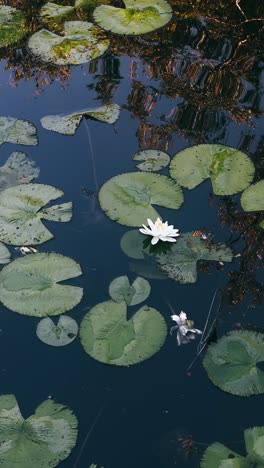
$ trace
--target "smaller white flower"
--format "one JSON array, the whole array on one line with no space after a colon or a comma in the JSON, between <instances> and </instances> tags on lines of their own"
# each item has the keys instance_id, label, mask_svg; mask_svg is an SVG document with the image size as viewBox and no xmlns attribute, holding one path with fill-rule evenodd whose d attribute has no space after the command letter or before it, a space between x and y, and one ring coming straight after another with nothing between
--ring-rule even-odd
<instances>
[{"instance_id":1,"label":"smaller white flower","mask_svg":"<svg viewBox=\"0 0 264 468\"><path fill-rule=\"evenodd\" d=\"M171 335L174 330L177 330L177 342L179 346L182 344L186 344L190 342L191 340L195 339L195 334L202 334L202 331L198 329L192 328L191 329L193 322L188 320L187 321L187 316L185 312L181 311L179 315L175 315L177 314L171 316L172 320L176 322L178 324L175 326L171 327L170 333Z\"/></svg>"},{"instance_id":2,"label":"smaller white flower","mask_svg":"<svg viewBox=\"0 0 264 468\"><path fill-rule=\"evenodd\" d=\"M179 229L174 229L174 225L168 225L168 222L163 223L160 218L157 218L157 219L154 224L151 219L147 219L148 225L149 227L143 225L143 228L138 229L143 234L152 236L151 244L153 245L157 244L159 240L163 241L164 242L176 242L176 241L175 237L179 236Z\"/></svg>"}]
</instances>

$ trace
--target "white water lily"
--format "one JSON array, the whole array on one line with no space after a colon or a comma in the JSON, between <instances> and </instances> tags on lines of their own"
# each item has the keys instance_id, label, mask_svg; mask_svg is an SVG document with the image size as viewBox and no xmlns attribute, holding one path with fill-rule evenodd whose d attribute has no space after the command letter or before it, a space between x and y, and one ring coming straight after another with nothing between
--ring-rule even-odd
<instances>
[{"instance_id":1,"label":"white water lily","mask_svg":"<svg viewBox=\"0 0 264 468\"><path fill-rule=\"evenodd\" d=\"M147 219L147 220L149 227L143 225L143 228L140 228L139 231L144 234L152 236L151 244L154 245L160 240L164 242L176 242L176 241L175 237L179 236L179 229L174 229L174 225L168 225L168 222L163 223L160 218L157 218L157 219L154 224L151 219Z\"/></svg>"},{"instance_id":2,"label":"white water lily","mask_svg":"<svg viewBox=\"0 0 264 468\"><path fill-rule=\"evenodd\" d=\"M188 320L185 312L181 311L179 315L175 315L177 314L171 316L172 320L176 322L178 324L174 326L172 326L170 331L171 335L174 330L177 330L177 342L179 346L182 344L186 344L190 342L191 340L195 339L195 335L198 334L202 334L202 331L198 329L192 328L191 328L193 324L193 321Z\"/></svg>"}]
</instances>

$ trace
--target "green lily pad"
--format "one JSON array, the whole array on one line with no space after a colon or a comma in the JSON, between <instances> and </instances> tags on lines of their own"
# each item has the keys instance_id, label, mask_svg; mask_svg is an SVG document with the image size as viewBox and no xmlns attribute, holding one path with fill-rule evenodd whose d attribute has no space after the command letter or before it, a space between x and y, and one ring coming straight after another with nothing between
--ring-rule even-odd
<instances>
[{"instance_id":1,"label":"green lily pad","mask_svg":"<svg viewBox=\"0 0 264 468\"><path fill-rule=\"evenodd\" d=\"M39 31L32 35L28 42L28 46L31 52L38 58L46 62L50 62L59 65L65 65L69 64L76 65L86 63L103 55L106 51L110 44L109 40L104 37L98 27L91 23L82 21L70 21L64 23L64 36L58 35L45 29Z\"/></svg>"},{"instance_id":2,"label":"green lily pad","mask_svg":"<svg viewBox=\"0 0 264 468\"><path fill-rule=\"evenodd\" d=\"M147 280L141 277L137 277L131 286L127 276L122 276L117 278L116 278L110 283L109 288L109 294L112 299L116 302L121 302L126 301L127 306L131 306L136 305L146 300L150 294L151 290L151 286Z\"/></svg>"},{"instance_id":3,"label":"green lily pad","mask_svg":"<svg viewBox=\"0 0 264 468\"><path fill-rule=\"evenodd\" d=\"M60 316L57 325L48 317L42 319L39 323L37 327L36 333L39 339L45 343L51 346L64 346L69 344L74 341L77 336L78 332L78 325L75 320L68 316Z\"/></svg>"},{"instance_id":4,"label":"green lily pad","mask_svg":"<svg viewBox=\"0 0 264 468\"><path fill-rule=\"evenodd\" d=\"M170 250L166 253L159 254L155 257L159 268L170 278L182 284L193 283L197 282L197 262L201 260L206 261L212 261L231 262L233 257L232 252L229 248L222 244L218 245L209 244L201 239L193 236L192 232L181 234L176 243L172 245Z\"/></svg>"},{"instance_id":5,"label":"green lily pad","mask_svg":"<svg viewBox=\"0 0 264 468\"><path fill-rule=\"evenodd\" d=\"M251 468L246 463L246 459L235 452L229 449L223 445L217 442L210 445L206 450L203 456L200 467L203 468Z\"/></svg>"},{"instance_id":6,"label":"green lily pad","mask_svg":"<svg viewBox=\"0 0 264 468\"><path fill-rule=\"evenodd\" d=\"M246 189L253 179L255 170L254 165L247 155L233 148L222 145L214 144L203 144L188 148L176 154L170 164L170 173L171 177L178 181L181 186L192 189L208 178L211 178L213 192L217 195L231 195Z\"/></svg>"},{"instance_id":7,"label":"green lily pad","mask_svg":"<svg viewBox=\"0 0 264 468\"><path fill-rule=\"evenodd\" d=\"M170 4L165 0L155 0L154 4L151 0L122 0L126 8L119 8L107 5L101 5L94 10L94 19L100 27L106 30L117 34L132 35L141 35L153 31L162 27L170 21L172 17L172 10Z\"/></svg>"},{"instance_id":8,"label":"green lily pad","mask_svg":"<svg viewBox=\"0 0 264 468\"><path fill-rule=\"evenodd\" d=\"M122 366L129 366L140 362L154 355L163 346L167 333L167 329L165 321L159 312L153 308L146 306L143 307L127 321L126 308L126 302L118 303L112 301L108 301L99 304L94 307L85 316L80 327L80 339L85 352L95 359L106 364Z\"/></svg>"},{"instance_id":9,"label":"green lily pad","mask_svg":"<svg viewBox=\"0 0 264 468\"><path fill-rule=\"evenodd\" d=\"M9 187L23 183L28 183L39 176L39 168L35 167L35 162L31 159L23 152L13 152L9 157L4 165L0 167L0 190L3 190Z\"/></svg>"},{"instance_id":10,"label":"green lily pad","mask_svg":"<svg viewBox=\"0 0 264 468\"><path fill-rule=\"evenodd\" d=\"M70 6L71 5L62 5L52 2L48 2L42 7L40 11L40 15L43 21L48 23L52 22L56 22L56 23L64 21L71 18L76 15L78 15L79 10L84 9L93 9L99 5L101 0L76 0L74 5Z\"/></svg>"},{"instance_id":11,"label":"green lily pad","mask_svg":"<svg viewBox=\"0 0 264 468\"><path fill-rule=\"evenodd\" d=\"M241 197L241 205L244 210L244 211L248 212L257 211L263 211L264 209L264 180L262 180L247 188L243 193Z\"/></svg>"},{"instance_id":12,"label":"green lily pad","mask_svg":"<svg viewBox=\"0 0 264 468\"><path fill-rule=\"evenodd\" d=\"M21 120L10 117L0 117L0 145L6 142L11 143L23 145L38 145L37 132L36 127L30 122L25 120Z\"/></svg>"},{"instance_id":13,"label":"green lily pad","mask_svg":"<svg viewBox=\"0 0 264 468\"><path fill-rule=\"evenodd\" d=\"M43 208L47 203L62 196L63 192L56 188L48 185L31 183L31 184L18 185L6 189L0 192L0 240L6 243L14 245L33 245L40 244L52 238L52 233L42 224L41 219L60 222L66 222L71 220L72 214L72 203L70 202L52 206L47 208Z\"/></svg>"},{"instance_id":14,"label":"green lily pad","mask_svg":"<svg viewBox=\"0 0 264 468\"><path fill-rule=\"evenodd\" d=\"M77 419L70 409L50 399L45 401L37 407L36 412L25 420L21 413L16 399L14 395L0 395L0 427L1 425L0 440L1 447L0 456L0 464L6 468L15 468L15 466L22 468L36 467L37 468L50 468L55 467L63 460L67 458L76 444L77 436L77 427L78 423Z\"/></svg>"},{"instance_id":15,"label":"green lily pad","mask_svg":"<svg viewBox=\"0 0 264 468\"><path fill-rule=\"evenodd\" d=\"M257 364L264 361L264 334L242 330L240 331L234 331L224 336L214 343L209 346L205 355L203 363L205 369L209 377L216 386L229 393L241 396L247 396L264 393L264 373L258 368Z\"/></svg>"},{"instance_id":16,"label":"green lily pad","mask_svg":"<svg viewBox=\"0 0 264 468\"><path fill-rule=\"evenodd\" d=\"M68 135L73 135L76 131L80 123L84 117L89 117L100 121L105 123L112 124L118 120L120 112L120 107L116 104L110 104L97 108L87 109L83 111L66 115L54 115L46 116L41 119L41 123L44 128L61 134Z\"/></svg>"},{"instance_id":17,"label":"green lily pad","mask_svg":"<svg viewBox=\"0 0 264 468\"><path fill-rule=\"evenodd\" d=\"M6 264L10 262L10 253L8 249L4 244L0 242L0 264Z\"/></svg>"},{"instance_id":18,"label":"green lily pad","mask_svg":"<svg viewBox=\"0 0 264 468\"><path fill-rule=\"evenodd\" d=\"M26 20L22 12L16 9L9 6L5 6L1 5L0 8L0 47L4 47L8 46L17 42L24 37L28 30L26 24Z\"/></svg>"},{"instance_id":19,"label":"green lily pad","mask_svg":"<svg viewBox=\"0 0 264 468\"><path fill-rule=\"evenodd\" d=\"M145 258L143 248L143 244L145 237L144 235L139 232L139 230L130 230L125 233L122 237L120 242L120 246L122 250L128 257L136 259L143 259Z\"/></svg>"},{"instance_id":20,"label":"green lily pad","mask_svg":"<svg viewBox=\"0 0 264 468\"><path fill-rule=\"evenodd\" d=\"M127 226L140 226L146 222L148 218L155 220L159 215L152 205L157 205L168 208L177 209L183 204L183 194L179 185L172 179L166 176L149 173L132 172L115 176L106 182L101 188L99 192L99 201L102 209L110 219Z\"/></svg>"},{"instance_id":21,"label":"green lily pad","mask_svg":"<svg viewBox=\"0 0 264 468\"><path fill-rule=\"evenodd\" d=\"M217 442L212 444L206 449L201 462L201 468L253 468L251 467L259 468L263 468L264 464L264 427L255 427L244 430L244 434L247 456L243 457L221 444Z\"/></svg>"},{"instance_id":22,"label":"green lily pad","mask_svg":"<svg viewBox=\"0 0 264 468\"><path fill-rule=\"evenodd\" d=\"M154 172L159 171L166 167L169 164L170 160L170 156L166 153L162 151L158 150L153 150L149 149L151 150L143 150L138 152L134 155L133 160L137 161L141 161L143 162L139 164L138 163L136 167L141 170L144 171Z\"/></svg>"},{"instance_id":23,"label":"green lily pad","mask_svg":"<svg viewBox=\"0 0 264 468\"><path fill-rule=\"evenodd\" d=\"M152 258L148 261L144 260L136 260L132 262L129 263L129 270L134 273L148 279L162 280L166 280L167 279L166 275L159 270L156 265L156 264Z\"/></svg>"},{"instance_id":24,"label":"green lily pad","mask_svg":"<svg viewBox=\"0 0 264 468\"><path fill-rule=\"evenodd\" d=\"M74 307L81 301L83 293L83 289L79 287L62 284L57 283L80 276L82 273L80 266L72 259L55 253L35 253L15 260L1 270L0 275L0 300L8 309L21 314L39 317L51 316L58 315L70 310Z\"/></svg>"}]
</instances>

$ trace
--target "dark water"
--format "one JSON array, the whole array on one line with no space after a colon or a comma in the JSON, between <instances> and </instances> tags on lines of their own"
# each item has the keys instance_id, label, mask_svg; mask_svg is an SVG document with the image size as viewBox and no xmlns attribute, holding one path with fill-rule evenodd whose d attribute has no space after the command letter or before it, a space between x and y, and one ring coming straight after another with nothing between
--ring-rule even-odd
<instances>
[{"instance_id":1,"label":"dark water","mask_svg":"<svg viewBox=\"0 0 264 468\"><path fill-rule=\"evenodd\" d=\"M171 24L155 34L135 39L112 38L112 50L96 62L76 67L53 67L35 62L29 55L23 43L2 52L0 87L1 114L29 120L38 128L39 145L33 148L4 144L1 148L1 162L15 149L28 152L40 168L39 182L57 186L65 192L64 200L74 202L74 215L71 223L49 223L55 239L39 246L41 252L57 252L73 258L82 265L83 275L70 283L84 287L83 301L69 314L79 322L87 311L97 303L108 299L108 286L113 277L128 274L131 261L120 249L120 238L128 229L109 220L100 209L96 199L83 189L94 191L113 175L134 170L133 154L140 149L157 148L167 151L172 156L181 149L200 143L221 143L244 151L251 157L257 168L256 181L263 177L264 161L263 93L262 22L253 20L245 23L243 17L230 0L214 11L199 1L196 7L175 2L176 30ZM263 424L262 396L241 398L222 392L210 382L199 359L187 375L186 370L196 354L196 343L177 348L176 335L169 336L161 351L141 364L125 368L103 365L86 355L77 338L71 345L60 348L49 347L38 340L34 331L39 320L13 313L1 306L1 393L15 393L24 417L33 413L36 407L49 396L71 408L79 420L78 442L68 459L59 465L64 468L88 468L92 461L106 468L147 468L198 467L201 456L207 445L217 440L243 453L243 429ZM196 285L180 285L170 280L150 279L152 291L147 303L161 312L170 328L170 304L176 311L185 310L198 328L203 328L214 292L220 290L214 308L215 312L219 298L223 293L223 313L217 334L236 328L236 323L263 325L263 280L262 257L264 250L263 232L254 226L243 232L254 219L239 210L239 197L216 197L212 195L210 182L206 182L192 191L186 191L184 206L177 212L160 210L161 215L183 231L205 229L213 234L215 241L226 241L242 235L233 245L235 253L243 253L231 265L201 265ZM101 104L106 102L117 102L122 108L120 119L113 126L90 120L83 121L74 136L68 137L42 129L39 118L51 114L68 113ZM253 2L246 16L251 19L262 16L260 2ZM14 6L24 9L29 16L37 14L24 2L9 2ZM181 437L194 441L190 456L186 456Z\"/></svg>"}]
</instances>

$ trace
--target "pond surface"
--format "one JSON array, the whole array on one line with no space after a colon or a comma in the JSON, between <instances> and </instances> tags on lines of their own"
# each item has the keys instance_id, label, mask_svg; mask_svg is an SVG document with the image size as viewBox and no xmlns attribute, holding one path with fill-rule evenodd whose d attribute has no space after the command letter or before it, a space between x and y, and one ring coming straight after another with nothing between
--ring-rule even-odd
<instances>
[{"instance_id":1,"label":"pond surface","mask_svg":"<svg viewBox=\"0 0 264 468\"><path fill-rule=\"evenodd\" d=\"M150 262L130 259L120 248L121 237L131 228L114 222L101 210L97 195L99 188L113 176L137 170L133 155L141 149L160 149L172 157L181 150L199 144L223 144L246 153L256 165L255 182L262 180L264 171L263 60L260 54L263 42L263 22L256 20L264 14L258 1L240 11L232 0L223 2L215 10L201 1L194 6L178 1L172 2L174 14L172 23L148 35L131 37L110 35L111 47L101 58L79 66L56 66L36 60L26 47L28 37L40 28L38 20L40 1L35 9L26 0L2 2L23 11L31 28L29 34L17 44L1 49L0 77L1 115L28 120L37 127L38 146L25 146L6 143L1 146L1 166L13 151L25 151L41 170L36 182L60 188L64 193L62 202L73 201L73 218L68 224L44 222L55 238L36 247L39 252L56 252L71 258L80 264L83 274L69 283L84 288L83 300L68 314L80 324L85 314L98 303L109 300L108 286L114 278L127 274L131 280L147 274L152 292L145 302L163 315L169 329L175 324L170 316L184 310L197 328L203 330L212 303L210 325L221 305L221 314L215 331L218 337L229 331L250 327L263 328L263 272L264 234L257 222L259 213L245 213L240 206L240 194L229 196L215 196L209 179L192 190L184 189L185 202L178 211L158 207L159 214L182 233L198 231L214 242L228 243L234 253L233 262L198 262L198 281L194 284L180 284L168 278L161 280L161 274ZM263 394L243 398L225 392L212 384L202 364L202 355L189 367L196 355L199 338L187 345L177 346L176 333L168 336L162 348L149 359L135 365L122 367L103 364L84 353L78 336L69 346L53 347L42 343L35 334L39 318L17 314L1 305L1 394L15 394L24 418L28 417L42 401L51 398L72 409L79 422L77 445L59 466L63 468L87 468L93 463L106 468L146 468L199 467L202 454L209 444L218 441L244 455L243 431L247 428L264 425L262 410ZM67 136L44 129L39 120L46 115L68 114L114 102L121 107L119 120L112 125L84 117L74 136ZM10 245L12 260L21 256L21 252ZM129 308L130 317L142 305ZM28 468L38 468L29 461ZM168 176L168 167L161 173Z\"/></svg>"}]
</instances>

